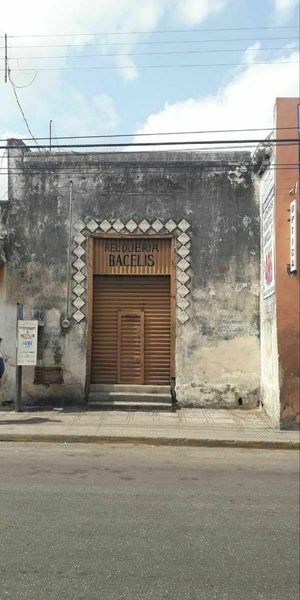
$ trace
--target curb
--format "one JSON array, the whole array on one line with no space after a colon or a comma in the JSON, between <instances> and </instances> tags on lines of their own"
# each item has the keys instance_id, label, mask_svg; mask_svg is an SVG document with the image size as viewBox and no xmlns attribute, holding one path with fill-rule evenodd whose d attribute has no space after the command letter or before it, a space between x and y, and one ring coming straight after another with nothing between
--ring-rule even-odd
<instances>
[{"instance_id":1,"label":"curb","mask_svg":"<svg viewBox=\"0 0 300 600\"><path fill-rule=\"evenodd\" d=\"M115 436L111 435L105 436L85 435L41 434L43 435L35 434L31 435L21 434L0 434L0 442L29 442L52 443L65 443L72 444L81 443L104 444L130 444L143 445L166 446L197 447L209 447L267 449L290 450L300 450L300 441L290 441L254 440L214 439L204 438L200 439L192 438L172 438L128 436Z\"/></svg>"}]
</instances>

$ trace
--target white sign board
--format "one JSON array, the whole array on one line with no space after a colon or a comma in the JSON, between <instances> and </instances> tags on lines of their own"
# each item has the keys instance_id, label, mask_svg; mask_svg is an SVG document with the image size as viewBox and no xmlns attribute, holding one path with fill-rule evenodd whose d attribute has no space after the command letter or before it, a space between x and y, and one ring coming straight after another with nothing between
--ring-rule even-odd
<instances>
[{"instance_id":1,"label":"white sign board","mask_svg":"<svg viewBox=\"0 0 300 600\"><path fill-rule=\"evenodd\" d=\"M37 362L37 346L38 324L38 320L18 320L17 343L17 366L35 366Z\"/></svg>"},{"instance_id":2,"label":"white sign board","mask_svg":"<svg viewBox=\"0 0 300 600\"><path fill-rule=\"evenodd\" d=\"M274 211L275 207L274 184L274 165L270 164L271 168L266 172L263 178L261 190L262 192L262 256L263 278L263 298L265 299L272 295L275 291L275 259L274 226Z\"/></svg>"},{"instance_id":3,"label":"white sign board","mask_svg":"<svg viewBox=\"0 0 300 600\"><path fill-rule=\"evenodd\" d=\"M290 204L290 272L297 272L297 201L293 200Z\"/></svg>"}]
</instances>

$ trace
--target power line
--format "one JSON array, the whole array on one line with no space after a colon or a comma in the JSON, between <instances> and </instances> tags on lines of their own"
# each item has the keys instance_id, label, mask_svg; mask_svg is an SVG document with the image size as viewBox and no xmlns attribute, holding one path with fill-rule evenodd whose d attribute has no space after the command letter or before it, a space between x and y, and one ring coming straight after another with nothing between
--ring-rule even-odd
<instances>
[{"instance_id":1,"label":"power line","mask_svg":"<svg viewBox=\"0 0 300 600\"><path fill-rule=\"evenodd\" d=\"M124 56L128 57L135 56L142 56L171 55L213 53L223 53L244 52L250 49L244 46L244 48L230 49L217 49L195 50L164 51L160 52L140 52L122 53L90 54L70 55L66 54L62 55L42 56L10 56L10 60L32 60L49 59L53 60L60 59L69 59L94 58L99 57L103 58L110 57L120 57ZM261 48L253 49L256 51L262 52L276 50L274 51L282 50L286 50L286 47L282 46L281 47ZM293 47L288 50L299 50L299 47ZM0 58L1 62L5 60L4 58Z\"/></svg>"},{"instance_id":2,"label":"power line","mask_svg":"<svg viewBox=\"0 0 300 600\"><path fill-rule=\"evenodd\" d=\"M184 153L188 152L200 155L211 156L211 153L217 150L224 152L231 150L230 154L250 153L251 150L257 150L257 144L249 144L246 142L233 146L228 142L221 146L215 146L213 140L209 147L203 148L192 146L190 142L186 142L183 147L179 147L178 152L176 148L172 148L172 142L166 142L163 149L167 152L175 152ZM57 157L62 157L68 159L68 165L75 163L84 156L83 152L69 151L70 146L67 145L68 149L64 149L66 146L56 146L57 156L55 156L55 152L50 152L50 144L38 147L44 149L44 153L42 157L49 161L52 157L54 162ZM24 161L33 162L41 160L41 153L30 153L30 155L24 155ZM298 147L300 142L292 142L276 143L276 148L285 148L294 146ZM114 149L107 145L108 150L99 151L101 154L107 156L116 152L118 147ZM99 155L98 150L91 150L98 145L90 145L87 155ZM131 144L124 144L125 154L131 156ZM19 152L20 147L8 147L12 156L14 151ZM160 148L160 142L153 143L152 149ZM35 149L35 146L24 146L24 149ZM147 143L140 145L142 152L145 145L147 148ZM7 148L7 146L0 146L0 148Z\"/></svg>"},{"instance_id":3,"label":"power line","mask_svg":"<svg viewBox=\"0 0 300 600\"><path fill-rule=\"evenodd\" d=\"M11 78L11 71L9 67L8 70L8 77L12 87L17 103L21 113L27 129L31 137L35 142L38 147L38 143L35 138L31 130L24 112L19 100L15 87L15 85Z\"/></svg>"},{"instance_id":4,"label":"power line","mask_svg":"<svg viewBox=\"0 0 300 600\"><path fill-rule=\"evenodd\" d=\"M210 154L215 151L220 150L223 152L230 150L236 153L249 152L257 149L258 145L256 144L248 144L246 141L239 144L231 145L227 143L221 146L216 145L212 145L208 148L198 148L193 146L189 146L190 142L188 142L184 148L180 148L180 152L191 152L205 155ZM46 157L49 158L55 155L55 149L59 155L60 156L65 156L72 162L76 162L78 156L82 157L82 152L70 152L67 150L61 150L62 146L59 146L57 141L55 148L52 146L52 151L50 156L50 144L44 147ZM279 143L275 144L277 148L285 148L294 146L298 146L300 142L284 143ZM28 157L29 161L35 160L40 158L40 154L31 153ZM17 151L21 148L15 147L9 147L10 153ZM168 146L172 146L172 142L167 142L165 148L168 152ZM124 148L130 148L131 144L124 144ZM159 142L155 142L153 147L159 146ZM30 148L30 146L24 146L24 148ZM94 153L93 151L86 154ZM95 145L91 145L92 149ZM49 149L49 154L46 153ZM140 145L143 147L144 143ZM114 153L114 150L110 151Z\"/></svg>"},{"instance_id":5,"label":"power line","mask_svg":"<svg viewBox=\"0 0 300 600\"><path fill-rule=\"evenodd\" d=\"M259 40L255 37L249 38L228 38L216 39L194 40L178 40L154 41L134 42L134 45L161 45L170 44L211 43L227 42L264 41L271 40L280 41L298 41L299 37L298 36L272 37L260 37ZM82 47L84 44L84 47L107 46L128 46L128 42L104 42L98 43L71 44L64 44L54 45L50 44L42 45L29 45L15 46L17 45L10 46L10 49L46 48L57 48ZM3 50L5 46L0 46Z\"/></svg>"},{"instance_id":6,"label":"power line","mask_svg":"<svg viewBox=\"0 0 300 600\"><path fill-rule=\"evenodd\" d=\"M116 65L87 67L49 67L29 68L22 69L22 72L30 72L35 71L39 72L44 71L76 71L99 70L111 70L120 69L125 70L145 69L186 68L216 67L231 66L241 66L262 65L277 66L281 64L298 64L298 61L278 61L275 63L252 61L254 62L226 63L211 63L189 64L185 64L149 65L120 66ZM4 69L0 69L0 72L4 72ZM13 71L18 72L18 68Z\"/></svg>"},{"instance_id":7,"label":"power line","mask_svg":"<svg viewBox=\"0 0 300 600\"><path fill-rule=\"evenodd\" d=\"M110 138L123 137L144 137L155 136L178 135L188 135L218 133L244 132L265 131L272 132L281 130L286 131L291 130L298 131L298 126L280 127L275 128L271 126L267 128L246 128L224 129L184 131L155 132L151 133L109 134L86 135L74 136L56 136L56 140L81 139ZM48 140L49 136L45 137L36 137L36 140ZM32 138L22 138L23 141L27 141ZM0 141L6 141L7 138L0 138ZM269 142L266 138L265 143Z\"/></svg>"},{"instance_id":8,"label":"power line","mask_svg":"<svg viewBox=\"0 0 300 600\"><path fill-rule=\"evenodd\" d=\"M285 29L297 29L297 26L288 26L265 26L222 28L206 28L187 30L177 30L171 29L148 31L150 30L110 32L105 32L105 31L94 33L78 33L56 34L37 34L17 35L13 35L9 37L13 38L22 38L37 37L41 38L46 37L77 37L107 35L124 35L157 34L174 33L191 33L198 32L231 31L254 30L262 30Z\"/></svg>"},{"instance_id":9,"label":"power line","mask_svg":"<svg viewBox=\"0 0 300 600\"><path fill-rule=\"evenodd\" d=\"M159 146L163 146L198 145L227 144L239 144L244 142L250 144L266 143L265 139L256 138L258 139L251 139L245 140L241 139L233 140L200 140L178 141L156 142L133 142L129 143L123 142L86 144L61 144L57 146L60 148L95 148L100 147L104 148L115 147L139 147L144 146L148 147ZM279 143L292 143L299 144L299 140L296 138L286 138L280 139L267 140L267 144L273 145ZM49 144L40 144L39 148L49 149ZM7 145L1 145L0 148L3 149L7 148ZM35 146L27 145L26 148L35 148Z\"/></svg>"}]
</instances>

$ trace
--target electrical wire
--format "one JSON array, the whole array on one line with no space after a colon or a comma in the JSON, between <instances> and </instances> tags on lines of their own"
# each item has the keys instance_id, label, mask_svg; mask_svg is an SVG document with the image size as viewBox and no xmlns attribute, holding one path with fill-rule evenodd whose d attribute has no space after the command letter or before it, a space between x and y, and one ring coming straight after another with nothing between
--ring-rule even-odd
<instances>
[{"instance_id":1,"label":"electrical wire","mask_svg":"<svg viewBox=\"0 0 300 600\"><path fill-rule=\"evenodd\" d=\"M166 146L170 145L174 146L187 145L201 145L224 144L239 144L244 142L249 144L253 143L258 144L260 143L265 144L267 139L254 138L256 139L240 140L242 139L232 140L200 140L178 141L156 142L132 142L129 144L125 142L102 143L88 144L60 144L58 148L91 148L128 147L137 147L144 146L148 147L159 146ZM298 138L286 138L280 139L276 139L268 140L268 144L273 145L279 143L299 143ZM50 144L40 144L38 148L48 148ZM0 149L7 148L7 145L3 146L1 144ZM26 148L31 148L33 147L27 144Z\"/></svg>"},{"instance_id":2,"label":"electrical wire","mask_svg":"<svg viewBox=\"0 0 300 600\"><path fill-rule=\"evenodd\" d=\"M34 136L31 130L28 122L20 102L16 91L16 87L14 83L11 78L11 71L9 67L8 70L8 78L11 84L15 98L16 98L17 104L19 108L21 113L27 129L31 137L34 141L37 147L39 145Z\"/></svg>"},{"instance_id":3,"label":"electrical wire","mask_svg":"<svg viewBox=\"0 0 300 600\"><path fill-rule=\"evenodd\" d=\"M278 61L275 63L252 61L254 62L226 63L211 63L189 64L148 65L120 66L117 65L86 67L52 67L28 68L22 69L22 72L30 72L35 71L39 72L44 71L77 71L100 70L112 70L117 69L128 70L145 69L186 68L216 67L233 66L243 66L262 65L277 66L283 64L298 64L298 61ZM18 68L13 71L18 73ZM6 69L0 69L1 73Z\"/></svg>"},{"instance_id":4,"label":"electrical wire","mask_svg":"<svg viewBox=\"0 0 300 600\"><path fill-rule=\"evenodd\" d=\"M206 32L225 31L261 30L288 29L297 29L297 26L288 25L284 26L263 26L222 28L206 28L186 30L177 30L171 29L148 31L150 30L136 31L104 32L90 33L78 33L56 34L38 34L16 35L8 36L11 38L22 38L37 37L41 38L46 37L77 37L107 35L132 35L149 34L182 33Z\"/></svg>"},{"instance_id":5,"label":"electrical wire","mask_svg":"<svg viewBox=\"0 0 300 600\"><path fill-rule=\"evenodd\" d=\"M223 42L227 43L231 42L266 41L271 40L280 41L286 41L290 42L299 40L299 36L272 37L261 37L258 39L257 37L247 38L226 38L216 39L194 40L177 40L155 41L134 42L134 45L149 45L182 44L188 44L195 43L199 44L206 43L216 43ZM128 46L129 42L96 42L98 43L64 44L55 45L51 44L39 45L28 45L16 46L18 45L9 46L9 49L47 48L64 48L75 47L116 46ZM1 50L5 48L5 46L0 46Z\"/></svg>"},{"instance_id":6,"label":"electrical wire","mask_svg":"<svg viewBox=\"0 0 300 600\"><path fill-rule=\"evenodd\" d=\"M120 57L124 56L128 57L135 56L150 56L171 55L217 53L223 53L244 52L250 49L244 46L244 48L232 49L217 49L195 50L152 52L113 53L97 54L58 55L46 56L10 56L10 60L37 60L46 59L48 60L65 59L98 58L115 57ZM280 47L264 48L256 48L254 52L286 50L285 45ZM289 47L288 50L291 51L299 50L299 47ZM4 58L0 58L1 62L5 60Z\"/></svg>"},{"instance_id":7,"label":"electrical wire","mask_svg":"<svg viewBox=\"0 0 300 600\"><path fill-rule=\"evenodd\" d=\"M219 133L244 132L264 131L273 132L282 130L285 131L291 130L298 131L298 126L279 127L275 128L271 126L266 128L246 128L224 129L184 131L178 131L160 132L148 133L104 134L85 135L73 136L56 136L56 140L79 139L111 138L122 137L144 137L155 136L178 135L187 135ZM36 140L48 140L49 136L45 137L36 137ZM24 138L21 139L26 142L32 138ZM7 138L0 138L0 141L6 141ZM265 139L265 143L268 143L268 139Z\"/></svg>"}]
</instances>

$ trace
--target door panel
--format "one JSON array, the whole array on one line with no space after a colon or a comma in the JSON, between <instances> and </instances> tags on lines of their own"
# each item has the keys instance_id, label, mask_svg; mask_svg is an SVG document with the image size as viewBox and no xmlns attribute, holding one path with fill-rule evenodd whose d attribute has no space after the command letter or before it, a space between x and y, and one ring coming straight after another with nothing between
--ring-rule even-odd
<instances>
[{"instance_id":1,"label":"door panel","mask_svg":"<svg viewBox=\"0 0 300 600\"><path fill-rule=\"evenodd\" d=\"M122 276L94 275L93 302L92 353L92 360L91 383L96 384L105 383L112 384L118 382L118 333L119 311L144 312L144 383L151 385L166 385L170 384L171 328L171 290L170 276Z\"/></svg>"},{"instance_id":2,"label":"door panel","mask_svg":"<svg viewBox=\"0 0 300 600\"><path fill-rule=\"evenodd\" d=\"M118 383L123 384L144 384L144 313L141 311L119 311L118 318Z\"/></svg>"}]
</instances>

